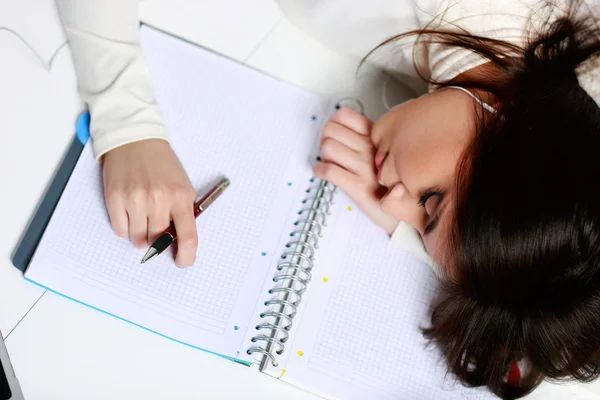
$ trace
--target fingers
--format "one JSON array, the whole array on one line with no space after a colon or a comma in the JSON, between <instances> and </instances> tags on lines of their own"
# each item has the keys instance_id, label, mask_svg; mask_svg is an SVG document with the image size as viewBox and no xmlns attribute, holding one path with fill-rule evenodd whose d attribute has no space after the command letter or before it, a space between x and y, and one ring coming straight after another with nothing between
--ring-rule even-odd
<instances>
[{"instance_id":1,"label":"fingers","mask_svg":"<svg viewBox=\"0 0 600 400\"><path fill-rule=\"evenodd\" d=\"M195 194L192 188L179 190L175 189L167 191L156 187L149 190L137 190L129 191L107 190L106 203L111 223L116 234L124 238L128 237L133 245L137 248L146 248L161 234L169 227L171 215L177 232L178 252L176 258L177 264L183 267L193 264L195 259L197 244L197 236L195 220L193 209Z\"/></svg>"},{"instance_id":2,"label":"fingers","mask_svg":"<svg viewBox=\"0 0 600 400\"><path fill-rule=\"evenodd\" d=\"M373 146L369 139L369 137L358 133L343 125L335 121L328 121L325 125L323 129L322 142L328 139L333 139L344 144L353 150L360 153L372 153Z\"/></svg>"},{"instance_id":3,"label":"fingers","mask_svg":"<svg viewBox=\"0 0 600 400\"><path fill-rule=\"evenodd\" d=\"M369 136L372 128L373 123L367 118L363 115L356 111L350 108L342 107L332 116L331 120L340 124L360 134L365 136Z\"/></svg>"},{"instance_id":4,"label":"fingers","mask_svg":"<svg viewBox=\"0 0 600 400\"><path fill-rule=\"evenodd\" d=\"M347 193L362 184L362 180L358 176L336 164L328 163L317 163L314 168L314 172L315 176L321 179L329 181Z\"/></svg>"},{"instance_id":5,"label":"fingers","mask_svg":"<svg viewBox=\"0 0 600 400\"><path fill-rule=\"evenodd\" d=\"M358 112L348 108L342 108L328 121L323 130L321 145L321 157L323 162L317 163L313 171L314 175L319 178L333 183L349 196L370 218L387 232L391 234L399 222L381 210L380 201L381 196L378 192L381 187L377 181L374 159L375 150L371 141L370 134L373 126L372 122Z\"/></svg>"},{"instance_id":6,"label":"fingers","mask_svg":"<svg viewBox=\"0 0 600 400\"><path fill-rule=\"evenodd\" d=\"M177 232L179 249L176 261L181 266L191 265L195 259L197 243L196 227L193 209L196 194L181 163L168 143L162 140L141 140L112 149L103 156L103 177L106 203L111 223L116 233L122 237L129 237L135 247L147 247L168 227L172 218Z\"/></svg>"},{"instance_id":7,"label":"fingers","mask_svg":"<svg viewBox=\"0 0 600 400\"><path fill-rule=\"evenodd\" d=\"M144 208L139 203L127 207L127 212L129 220L129 235L132 243L135 247L140 248L148 247L148 217Z\"/></svg>"},{"instance_id":8,"label":"fingers","mask_svg":"<svg viewBox=\"0 0 600 400\"><path fill-rule=\"evenodd\" d=\"M192 265L195 260L198 243L198 239L193 207L193 202L190 202L188 193L186 192L176 197L171 213L177 234L177 241L178 245L176 259L176 263L181 267L186 267Z\"/></svg>"},{"instance_id":9,"label":"fingers","mask_svg":"<svg viewBox=\"0 0 600 400\"><path fill-rule=\"evenodd\" d=\"M314 168L314 172L315 176L328 181L337 186L349 196L356 204L360 208L377 224L385 230L388 234L392 234L399 221L385 213L381 208L379 199L374 195L374 191L362 178L343 168L338 165L330 163L318 163Z\"/></svg>"},{"instance_id":10,"label":"fingers","mask_svg":"<svg viewBox=\"0 0 600 400\"><path fill-rule=\"evenodd\" d=\"M129 236L129 222L127 213L125 207L123 197L116 193L107 192L105 200L107 206L107 210L111 224L116 235L122 238L125 238Z\"/></svg>"},{"instance_id":11,"label":"fingers","mask_svg":"<svg viewBox=\"0 0 600 400\"><path fill-rule=\"evenodd\" d=\"M148 238L148 243L152 243L169 227L170 221L170 211L168 205L168 198L164 198L167 196L159 195L161 196L155 196L152 202L148 215L148 230L147 234Z\"/></svg>"},{"instance_id":12,"label":"fingers","mask_svg":"<svg viewBox=\"0 0 600 400\"><path fill-rule=\"evenodd\" d=\"M321 146L321 155L325 161L332 162L352 172L360 175L365 178L373 178L375 173L373 159L375 151L371 142L369 135L372 125L370 121L358 112L348 108L342 108L324 125Z\"/></svg>"},{"instance_id":13,"label":"fingers","mask_svg":"<svg viewBox=\"0 0 600 400\"><path fill-rule=\"evenodd\" d=\"M368 181L375 177L374 164L369 161L373 159L369 154L359 153L336 140L327 138L321 145L321 158L327 163L333 163L363 178L363 180Z\"/></svg>"},{"instance_id":14,"label":"fingers","mask_svg":"<svg viewBox=\"0 0 600 400\"><path fill-rule=\"evenodd\" d=\"M133 245L138 248L141 248L148 245L147 235L148 229L148 217L144 203L141 195L128 195L125 191L109 188L105 188L105 198L110 221L114 231L120 237L124 238L129 237Z\"/></svg>"}]
</instances>

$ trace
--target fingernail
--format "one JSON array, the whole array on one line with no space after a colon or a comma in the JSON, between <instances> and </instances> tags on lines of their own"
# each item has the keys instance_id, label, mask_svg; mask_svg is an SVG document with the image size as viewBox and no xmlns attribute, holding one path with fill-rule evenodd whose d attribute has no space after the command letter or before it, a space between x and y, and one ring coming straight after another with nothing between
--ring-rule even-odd
<instances>
[{"instance_id":1,"label":"fingernail","mask_svg":"<svg viewBox=\"0 0 600 400\"><path fill-rule=\"evenodd\" d=\"M187 262L177 261L176 263L178 267L182 269L187 268L188 268L193 265L193 262Z\"/></svg>"}]
</instances>

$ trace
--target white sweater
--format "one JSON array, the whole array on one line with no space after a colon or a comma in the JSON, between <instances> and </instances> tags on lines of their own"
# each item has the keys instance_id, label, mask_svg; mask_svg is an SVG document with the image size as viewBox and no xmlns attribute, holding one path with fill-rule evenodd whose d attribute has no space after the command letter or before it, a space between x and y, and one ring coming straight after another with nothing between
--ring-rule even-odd
<instances>
[{"instance_id":1,"label":"white sweater","mask_svg":"<svg viewBox=\"0 0 600 400\"><path fill-rule=\"evenodd\" d=\"M142 139L157 138L168 140L168 132L163 122L154 96L152 78L145 64L139 38L138 0L55 0L71 50L78 79L80 95L92 114L90 130L94 153L97 158L113 148ZM360 59L381 42L393 35L427 26L440 26L457 25L471 33L502 39L520 45L524 44L525 27L532 12L543 3L538 0L276 0L288 19L307 33L335 51L347 54ZM447 80L485 61L468 50L445 48L439 45L431 45L416 52L418 59L413 60L412 41L403 41L403 46L395 47L392 56L381 57L375 56L372 60L377 66L413 85L415 90L428 88L420 83L412 62L417 62L425 73L437 80ZM393 236L394 241L407 245L415 251L418 238L413 230L400 223ZM600 83L593 82L594 71L579 76L583 87L596 99L600 101Z\"/></svg>"},{"instance_id":2,"label":"white sweater","mask_svg":"<svg viewBox=\"0 0 600 400\"><path fill-rule=\"evenodd\" d=\"M141 139L152 138L168 139L168 133L163 122L154 97L152 78L145 64L139 38L138 0L55 0L73 56L82 100L88 105L92 118L90 130L95 156L99 157L115 147ZM456 24L472 33L481 34L522 44L524 29L531 10L539 6L540 0L363 0L276 0L288 19L306 32L334 50L360 58L388 37L409 30L421 28L432 22L439 25ZM424 67L425 72L435 79L448 79L484 61L471 52L432 45L417 52L417 62ZM393 57L376 57L372 59L381 68L414 82L418 78L413 67L413 57L411 42L404 41L402 47L394 50ZM599 90L591 84L591 79L584 80L588 90L595 95Z\"/></svg>"}]
</instances>

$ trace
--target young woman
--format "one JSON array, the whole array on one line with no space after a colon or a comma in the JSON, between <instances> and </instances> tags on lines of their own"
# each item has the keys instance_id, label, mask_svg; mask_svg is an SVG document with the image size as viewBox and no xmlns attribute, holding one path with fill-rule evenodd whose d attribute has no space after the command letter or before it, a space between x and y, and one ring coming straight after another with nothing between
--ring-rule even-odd
<instances>
[{"instance_id":1,"label":"young woman","mask_svg":"<svg viewBox=\"0 0 600 400\"><path fill-rule=\"evenodd\" d=\"M373 123L354 111L342 108L324 128L322 147L323 162L316 166L315 174L341 187L391 236L407 224L419 232L447 295L437 306L425 334L443 350L449 369L467 385L484 386L505 399L526 395L545 378L595 379L600 372L600 192L600 165L596 156L600 147L600 109L593 96L600 97L593 81L595 60L600 51L599 29L586 3L548 5L544 2L519 0L408 1L394 0L369 2L330 0L300 2L279 0L284 12L299 26L331 47L362 57L394 31L402 34L384 43L395 47L393 53L379 59L376 54L366 58L416 88L425 84L426 93L393 108ZM173 219L180 237L177 261L182 266L193 263L197 240L191 205L195 194L185 173L168 144L168 135L159 115L137 36L137 0L78 1L56 0L76 65L81 94L91 110L94 153L103 161L107 208L115 231L143 247ZM511 370L523 374L519 380Z\"/></svg>"},{"instance_id":2,"label":"young woman","mask_svg":"<svg viewBox=\"0 0 600 400\"><path fill-rule=\"evenodd\" d=\"M423 77L432 83L430 93L397 106L373 123L352 110L341 110L325 127L322 144L323 162L316 166L315 173L346 191L385 230L392 234L401 220L419 231L428 253L432 256L447 296L434 309L431 327L425 329L425 335L441 347L450 370L468 386L485 386L503 398L519 398L534 389L544 378L590 380L600 375L600 164L596 159L600 149L600 107L590 93L596 90L590 78L600 51L600 30L590 14L578 15L580 3L564 11L553 9L544 26L519 45L450 28L418 30L419 40L468 50L480 56L479 65L443 82Z\"/></svg>"}]
</instances>

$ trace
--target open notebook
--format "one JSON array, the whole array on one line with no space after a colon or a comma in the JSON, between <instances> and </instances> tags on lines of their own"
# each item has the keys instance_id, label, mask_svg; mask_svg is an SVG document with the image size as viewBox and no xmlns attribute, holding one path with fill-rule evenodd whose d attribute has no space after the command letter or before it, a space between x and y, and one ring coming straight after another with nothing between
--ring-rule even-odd
<instances>
[{"instance_id":1,"label":"open notebook","mask_svg":"<svg viewBox=\"0 0 600 400\"><path fill-rule=\"evenodd\" d=\"M241 362L272 376L328 398L359 399L437 399L488 398L486 391L461 388L447 375L437 350L426 346L419 329L429 323L429 306L434 293L435 281L431 269L418 258L391 242L344 194L329 183L313 179L312 167L318 154L320 131L328 116L335 112L336 102L299 89L144 25L141 38L148 64L155 80L156 94L175 149L198 192L203 193L223 175L232 180L229 189L198 219L199 245L195 266L185 269L177 268L169 252L140 265L144 249L134 249L128 240L114 236L103 201L101 167L94 159L89 141L85 147L26 272L26 278L53 291L174 340Z\"/></svg>"}]
</instances>

